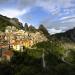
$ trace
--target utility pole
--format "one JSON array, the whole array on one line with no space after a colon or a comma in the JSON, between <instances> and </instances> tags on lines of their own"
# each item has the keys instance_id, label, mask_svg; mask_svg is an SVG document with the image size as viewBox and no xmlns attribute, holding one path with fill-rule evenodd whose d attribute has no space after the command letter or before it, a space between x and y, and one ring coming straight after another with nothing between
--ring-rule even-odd
<instances>
[{"instance_id":1,"label":"utility pole","mask_svg":"<svg viewBox=\"0 0 75 75\"><path fill-rule=\"evenodd\" d=\"M44 49L43 48L42 59L42 65L44 69L46 68L45 57Z\"/></svg>"}]
</instances>

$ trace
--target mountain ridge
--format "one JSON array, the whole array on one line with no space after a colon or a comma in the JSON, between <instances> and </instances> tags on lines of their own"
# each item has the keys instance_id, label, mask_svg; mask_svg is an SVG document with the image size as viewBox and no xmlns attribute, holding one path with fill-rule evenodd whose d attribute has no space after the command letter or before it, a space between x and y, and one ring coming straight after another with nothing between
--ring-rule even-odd
<instances>
[{"instance_id":1,"label":"mountain ridge","mask_svg":"<svg viewBox=\"0 0 75 75\"><path fill-rule=\"evenodd\" d=\"M37 30L34 26L30 25L29 27L27 23L26 22L24 28L23 25L20 21L19 23L19 20L16 18L9 18L5 16L1 15L0 16L0 31L5 31L5 27L8 26L14 26L19 29L21 29L27 31L34 32L38 31L42 31L45 36L49 39L55 38L60 41L71 42L75 42L75 38L74 40L75 36L75 28L67 30L66 32L57 33L52 35L50 35L46 28L41 24Z\"/></svg>"},{"instance_id":2,"label":"mountain ridge","mask_svg":"<svg viewBox=\"0 0 75 75\"><path fill-rule=\"evenodd\" d=\"M9 18L5 16L1 15L0 16L0 30L3 31L4 31L6 26L14 26L18 28L19 29L23 27L21 23L19 21L18 24L17 23L15 24L10 21L10 20L14 18ZM14 20L13 19L13 21L14 21Z\"/></svg>"},{"instance_id":3,"label":"mountain ridge","mask_svg":"<svg viewBox=\"0 0 75 75\"><path fill-rule=\"evenodd\" d=\"M65 32L54 34L50 36L57 38L58 40L62 40L70 42L75 42L75 27L71 29L70 29Z\"/></svg>"}]
</instances>

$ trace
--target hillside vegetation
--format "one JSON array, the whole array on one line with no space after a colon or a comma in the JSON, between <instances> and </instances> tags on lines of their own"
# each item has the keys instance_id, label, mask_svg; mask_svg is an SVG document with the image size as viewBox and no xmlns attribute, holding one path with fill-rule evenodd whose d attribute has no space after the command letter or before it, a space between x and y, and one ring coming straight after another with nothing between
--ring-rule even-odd
<instances>
[{"instance_id":1,"label":"hillside vegetation","mask_svg":"<svg viewBox=\"0 0 75 75\"><path fill-rule=\"evenodd\" d=\"M0 75L75 75L75 46L74 48L75 44L75 28L67 31L66 32L52 35L49 34L46 28L42 25L40 25L38 29L37 29L31 25L29 27L27 23L26 22L24 27L23 28L22 23L19 22L17 18L13 18L11 19L4 16L0 15L0 31L5 31L5 27L10 26L14 26L19 29L24 29L22 30L26 31L30 33L32 32L34 33L33 37L35 34L35 32L39 31L49 40L45 41L39 42L35 44L30 48L25 48L24 46L24 52L17 52L12 50L14 49L10 49L14 52L14 55L10 62L1 62L0 65ZM36 36L36 38L38 37L39 39L39 36Z\"/></svg>"},{"instance_id":2,"label":"hillside vegetation","mask_svg":"<svg viewBox=\"0 0 75 75\"><path fill-rule=\"evenodd\" d=\"M0 15L0 31L5 31L5 29L7 26L14 26L19 29L23 28L22 24L18 20L16 21L15 18L12 18L12 19L9 18L5 16ZM13 20L13 22L11 20ZM15 23L14 23L15 22Z\"/></svg>"}]
</instances>

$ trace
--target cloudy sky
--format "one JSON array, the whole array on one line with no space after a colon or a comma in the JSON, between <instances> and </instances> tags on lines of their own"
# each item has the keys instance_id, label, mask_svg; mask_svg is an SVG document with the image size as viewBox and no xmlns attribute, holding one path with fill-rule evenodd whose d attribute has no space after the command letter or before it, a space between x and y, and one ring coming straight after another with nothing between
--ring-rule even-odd
<instances>
[{"instance_id":1,"label":"cloudy sky","mask_svg":"<svg viewBox=\"0 0 75 75\"><path fill-rule=\"evenodd\" d=\"M15 17L19 18L20 21L24 23L27 22L29 24L31 24L35 26L36 27L40 26L38 25L40 24L44 24L44 25L49 31L49 32L53 34L54 33L64 32L65 31L71 28L75 27L75 0L0 0L0 14L5 15L3 16L7 16L11 18Z\"/></svg>"}]
</instances>

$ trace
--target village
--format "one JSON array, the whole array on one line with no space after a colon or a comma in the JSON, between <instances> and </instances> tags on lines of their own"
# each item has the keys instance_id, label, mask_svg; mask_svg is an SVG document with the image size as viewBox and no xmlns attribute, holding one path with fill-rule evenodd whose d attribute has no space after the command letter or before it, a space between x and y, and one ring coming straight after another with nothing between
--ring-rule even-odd
<instances>
[{"instance_id":1,"label":"village","mask_svg":"<svg viewBox=\"0 0 75 75\"><path fill-rule=\"evenodd\" d=\"M0 55L1 59L0 60L2 60L3 58L3 61L5 56L5 60L6 58L9 62L10 60L13 55L13 52L9 49L15 50L13 51L23 52L24 50L24 48L30 48L35 44L39 42L46 41L47 41L47 38L43 35L45 34L41 34L43 33L38 31L33 33L34 32L31 32L25 31L21 29L21 30L16 28L15 26L7 26L5 30L5 32L1 32L0 30Z\"/></svg>"}]
</instances>

